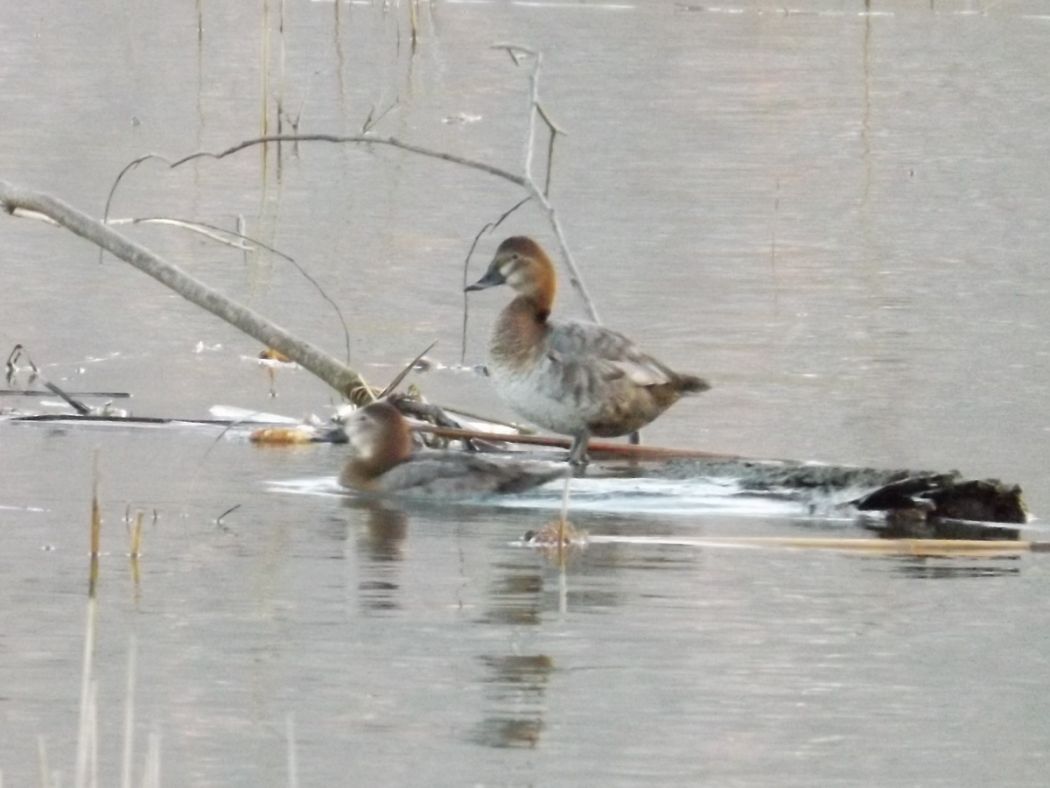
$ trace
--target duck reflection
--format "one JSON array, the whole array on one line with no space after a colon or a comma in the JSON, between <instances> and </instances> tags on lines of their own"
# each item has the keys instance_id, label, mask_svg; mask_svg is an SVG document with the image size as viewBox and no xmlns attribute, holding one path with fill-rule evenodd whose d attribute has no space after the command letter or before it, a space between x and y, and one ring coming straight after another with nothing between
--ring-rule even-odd
<instances>
[{"instance_id":1,"label":"duck reflection","mask_svg":"<svg viewBox=\"0 0 1050 788\"><path fill-rule=\"evenodd\" d=\"M545 692L548 678L555 669L554 659L544 654L524 655L482 656L481 661L490 674L484 681L487 700L493 709L476 727L473 738L477 743L496 748L519 747L533 748L537 745L544 727Z\"/></svg>"},{"instance_id":2,"label":"duck reflection","mask_svg":"<svg viewBox=\"0 0 1050 788\"><path fill-rule=\"evenodd\" d=\"M360 578L358 584L359 598L363 608L367 611L379 612L399 609L400 563L403 558L403 547L408 527L408 517L404 511L386 503L372 500L347 499L348 508L360 510L363 525L357 537L357 554L363 559L360 564Z\"/></svg>"},{"instance_id":3,"label":"duck reflection","mask_svg":"<svg viewBox=\"0 0 1050 788\"><path fill-rule=\"evenodd\" d=\"M941 580L965 578L1000 577L1021 574L1021 558L1016 555L1002 555L978 561L956 558L931 558L895 557L890 560L897 560L895 570L908 578Z\"/></svg>"}]
</instances>

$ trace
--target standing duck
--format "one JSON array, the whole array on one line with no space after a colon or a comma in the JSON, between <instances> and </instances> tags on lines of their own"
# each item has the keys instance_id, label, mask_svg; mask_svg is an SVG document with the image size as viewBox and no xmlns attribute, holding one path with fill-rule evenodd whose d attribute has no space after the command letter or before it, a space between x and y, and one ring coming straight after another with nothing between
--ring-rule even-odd
<instances>
[{"instance_id":1,"label":"standing duck","mask_svg":"<svg viewBox=\"0 0 1050 788\"><path fill-rule=\"evenodd\" d=\"M574 437L568 460L575 464L586 463L586 446L590 435L609 437L630 434L653 420L683 395L706 391L710 385L700 377L678 373L641 351L631 340L619 333L589 322L549 320L556 289L555 267L539 244L527 237L516 236L502 241L483 278L466 288L466 292L507 284L518 294L500 314L490 343L488 369L499 395L520 415L546 429Z\"/></svg>"},{"instance_id":2,"label":"standing duck","mask_svg":"<svg viewBox=\"0 0 1050 788\"><path fill-rule=\"evenodd\" d=\"M491 461L473 454L432 451L415 451L408 423L394 406L383 400L355 410L344 427L352 453L338 478L341 485L365 494L457 499L491 493L521 492L563 476L563 471L547 464Z\"/></svg>"}]
</instances>

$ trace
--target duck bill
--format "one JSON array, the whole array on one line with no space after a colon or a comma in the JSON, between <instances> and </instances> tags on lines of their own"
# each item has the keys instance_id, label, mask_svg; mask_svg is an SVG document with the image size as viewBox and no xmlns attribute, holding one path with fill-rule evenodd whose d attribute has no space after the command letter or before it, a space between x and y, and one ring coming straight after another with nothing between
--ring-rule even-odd
<instances>
[{"instance_id":1,"label":"duck bill","mask_svg":"<svg viewBox=\"0 0 1050 788\"><path fill-rule=\"evenodd\" d=\"M497 269L489 269L482 278L473 284L466 287L463 292L468 292L480 290L504 284L506 280Z\"/></svg>"}]
</instances>

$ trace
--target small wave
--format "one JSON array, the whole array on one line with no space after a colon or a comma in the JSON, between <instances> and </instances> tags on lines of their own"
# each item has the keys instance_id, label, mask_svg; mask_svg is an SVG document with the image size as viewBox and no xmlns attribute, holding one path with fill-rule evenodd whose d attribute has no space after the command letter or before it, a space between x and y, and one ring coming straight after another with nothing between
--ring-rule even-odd
<instances>
[{"instance_id":1,"label":"small wave","mask_svg":"<svg viewBox=\"0 0 1050 788\"><path fill-rule=\"evenodd\" d=\"M734 514L750 516L812 516L813 510L810 503L781 496L747 493L731 482L714 482L706 480L633 479L613 478L573 478L570 485L570 511L645 514L676 514L687 515L701 513ZM563 481L554 481L528 492L514 495L487 496L454 502L458 505L496 506L513 509L558 510L562 504ZM274 493L329 497L353 497L351 493L340 486L335 476L267 481L268 490Z\"/></svg>"}]
</instances>

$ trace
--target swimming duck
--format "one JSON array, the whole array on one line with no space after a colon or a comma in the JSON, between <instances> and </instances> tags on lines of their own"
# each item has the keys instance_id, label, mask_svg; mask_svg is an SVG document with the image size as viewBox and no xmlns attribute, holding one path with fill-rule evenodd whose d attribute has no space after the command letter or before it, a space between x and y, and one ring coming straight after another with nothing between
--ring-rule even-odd
<instances>
[{"instance_id":1,"label":"swimming duck","mask_svg":"<svg viewBox=\"0 0 1050 788\"><path fill-rule=\"evenodd\" d=\"M388 402L380 401L355 410L344 427L352 453L339 477L340 484L362 493L382 495L462 498L489 493L521 492L562 476L562 471L547 464L491 461L472 454L423 450L416 452L408 423L398 410Z\"/></svg>"},{"instance_id":2,"label":"swimming duck","mask_svg":"<svg viewBox=\"0 0 1050 788\"><path fill-rule=\"evenodd\" d=\"M684 394L704 392L710 385L700 377L678 373L641 351L631 340L621 334L589 322L549 320L556 289L554 265L539 244L527 237L509 237L500 244L483 278L466 288L466 292L507 284L518 293L500 315L490 343L488 370L500 395L516 412L537 425L574 438L568 459L575 464L586 463L586 446L590 435L610 437L632 433L653 420Z\"/></svg>"}]
</instances>

